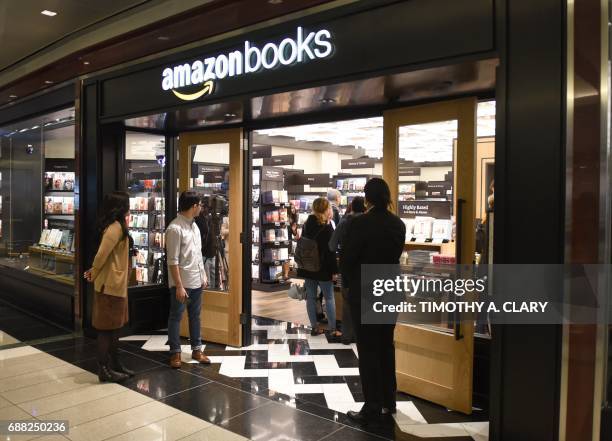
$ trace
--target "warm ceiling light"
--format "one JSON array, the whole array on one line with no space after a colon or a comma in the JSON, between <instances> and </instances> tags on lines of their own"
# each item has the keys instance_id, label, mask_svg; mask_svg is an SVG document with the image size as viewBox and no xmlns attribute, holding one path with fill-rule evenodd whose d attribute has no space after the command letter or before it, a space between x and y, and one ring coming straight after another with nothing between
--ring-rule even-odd
<instances>
[{"instance_id":1,"label":"warm ceiling light","mask_svg":"<svg viewBox=\"0 0 612 441\"><path fill-rule=\"evenodd\" d=\"M227 118L233 118L237 116L235 113L226 113L225 116Z\"/></svg>"},{"instance_id":2,"label":"warm ceiling light","mask_svg":"<svg viewBox=\"0 0 612 441\"><path fill-rule=\"evenodd\" d=\"M335 99L331 98L324 98L319 101L324 104L328 104L335 103Z\"/></svg>"},{"instance_id":3,"label":"warm ceiling light","mask_svg":"<svg viewBox=\"0 0 612 441\"><path fill-rule=\"evenodd\" d=\"M283 0L268 0L268 4L269 3L274 5L283 3Z\"/></svg>"},{"instance_id":4,"label":"warm ceiling light","mask_svg":"<svg viewBox=\"0 0 612 441\"><path fill-rule=\"evenodd\" d=\"M157 39L161 41L168 41L170 38L166 36L158 36Z\"/></svg>"},{"instance_id":5,"label":"warm ceiling light","mask_svg":"<svg viewBox=\"0 0 612 441\"><path fill-rule=\"evenodd\" d=\"M10 97L9 98L13 99L17 98L17 95L12 94L8 96Z\"/></svg>"},{"instance_id":6,"label":"warm ceiling light","mask_svg":"<svg viewBox=\"0 0 612 441\"><path fill-rule=\"evenodd\" d=\"M44 10L40 12L42 13L40 14L47 16L52 17L57 15L57 12L52 11L48 10Z\"/></svg>"},{"instance_id":7,"label":"warm ceiling light","mask_svg":"<svg viewBox=\"0 0 612 441\"><path fill-rule=\"evenodd\" d=\"M88 61L83 61L84 66L85 65L89 65L91 63Z\"/></svg>"},{"instance_id":8,"label":"warm ceiling light","mask_svg":"<svg viewBox=\"0 0 612 441\"><path fill-rule=\"evenodd\" d=\"M43 83L50 85L48 84L53 84L53 81L47 80Z\"/></svg>"}]
</instances>

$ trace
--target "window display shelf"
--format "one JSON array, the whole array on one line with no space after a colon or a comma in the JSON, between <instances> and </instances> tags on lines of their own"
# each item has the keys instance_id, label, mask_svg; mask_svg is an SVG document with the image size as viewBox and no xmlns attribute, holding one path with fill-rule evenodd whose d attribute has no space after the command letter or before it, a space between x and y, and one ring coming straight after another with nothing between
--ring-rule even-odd
<instances>
[{"instance_id":1,"label":"window display shelf","mask_svg":"<svg viewBox=\"0 0 612 441\"><path fill-rule=\"evenodd\" d=\"M59 261L70 263L75 263L75 257L73 253L69 253L64 251L51 248L46 248L38 246L30 246L29 250L31 254L38 253L44 254L46 255L53 256Z\"/></svg>"}]
</instances>

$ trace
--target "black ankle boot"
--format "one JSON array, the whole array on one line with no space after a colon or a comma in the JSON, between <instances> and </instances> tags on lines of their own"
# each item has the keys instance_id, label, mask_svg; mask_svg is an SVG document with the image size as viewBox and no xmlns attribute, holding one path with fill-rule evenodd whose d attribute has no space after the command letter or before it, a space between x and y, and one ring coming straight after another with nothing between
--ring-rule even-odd
<instances>
[{"instance_id":1,"label":"black ankle boot","mask_svg":"<svg viewBox=\"0 0 612 441\"><path fill-rule=\"evenodd\" d=\"M99 365L99 369L98 376L100 382L106 382L119 383L124 381L129 378L127 374L123 373L117 372L110 368L109 365Z\"/></svg>"},{"instance_id":2,"label":"black ankle boot","mask_svg":"<svg viewBox=\"0 0 612 441\"><path fill-rule=\"evenodd\" d=\"M111 357L111 366L114 371L128 375L129 377L133 377L135 374L135 372L125 367L125 366L121 361L118 355L119 354L113 354Z\"/></svg>"}]
</instances>

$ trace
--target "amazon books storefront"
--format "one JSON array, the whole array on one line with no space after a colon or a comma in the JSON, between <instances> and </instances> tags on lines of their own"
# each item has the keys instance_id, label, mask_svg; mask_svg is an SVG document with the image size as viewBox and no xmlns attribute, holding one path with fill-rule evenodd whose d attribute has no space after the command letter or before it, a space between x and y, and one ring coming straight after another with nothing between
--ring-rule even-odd
<instances>
[{"instance_id":1,"label":"amazon books storefront","mask_svg":"<svg viewBox=\"0 0 612 441\"><path fill-rule=\"evenodd\" d=\"M131 331L145 333L166 327L169 302L163 267L165 226L177 215L177 194L190 188L203 194L212 237L207 271L212 284L204 291L201 328L204 340L237 347L253 343L252 317L300 323L300 311L285 303L290 285L296 281L292 244L315 198L336 192L341 214L371 176L382 176L391 188L394 207L408 229L402 261L424 258L447 263L520 262L526 249L508 235L509 230L547 250L541 257L546 262L562 261L560 196L556 187L563 167L527 168L519 158L530 157L537 163L561 164L556 149L562 132L560 75L545 78L532 72L562 72L562 12L555 2L545 2L553 19L537 24L537 37L520 25L521 12L508 9L505 1L412 0L359 2L310 9L282 20L241 29L82 81L78 98L81 128L81 193L86 195L79 208L80 250L79 265L85 269L95 255L94 230L102 195L119 188L130 192L130 231L138 251L129 297ZM508 429L514 407L524 415L529 407L551 425L525 421L524 433L553 433L559 408L551 405L559 379L549 373L558 363L559 328L543 326L536 334L526 328L468 327L452 322L435 329L401 325L396 329L397 371L399 389L469 415L477 404L489 410L492 437ZM523 185L531 172L550 197L547 202L511 197L528 189ZM88 286L80 287L84 328L89 330L93 290ZM536 233L523 220L529 207L550 227ZM527 361L535 372L533 381L514 376ZM558 97L544 111L534 100L543 93ZM479 240L474 225L481 226L485 242ZM486 219L504 219L488 229ZM342 298L336 294L339 321ZM495 212L489 200L495 190ZM533 359L525 361L526 345ZM536 57L544 50L550 57Z\"/></svg>"}]
</instances>

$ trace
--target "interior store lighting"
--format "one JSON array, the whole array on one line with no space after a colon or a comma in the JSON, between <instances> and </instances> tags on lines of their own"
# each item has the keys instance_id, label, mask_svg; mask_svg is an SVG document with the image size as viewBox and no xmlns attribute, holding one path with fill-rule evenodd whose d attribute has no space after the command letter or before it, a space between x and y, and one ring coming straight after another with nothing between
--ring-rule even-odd
<instances>
[{"instance_id":1,"label":"interior store lighting","mask_svg":"<svg viewBox=\"0 0 612 441\"><path fill-rule=\"evenodd\" d=\"M41 14L46 16L53 17L57 15L57 12L48 10L45 10L41 11Z\"/></svg>"},{"instance_id":2,"label":"interior store lighting","mask_svg":"<svg viewBox=\"0 0 612 441\"><path fill-rule=\"evenodd\" d=\"M314 142L327 142L337 146L351 146L365 150L369 157L378 158L382 157L383 145L383 118L379 117L370 118L272 129L261 130L257 132L262 135L291 137L297 141ZM452 161L452 153L453 141L457 135L457 121L447 121L430 124L401 127L400 132L400 156L404 159L409 159L418 162ZM477 114L477 137L495 136L495 100L478 103Z\"/></svg>"}]
</instances>

